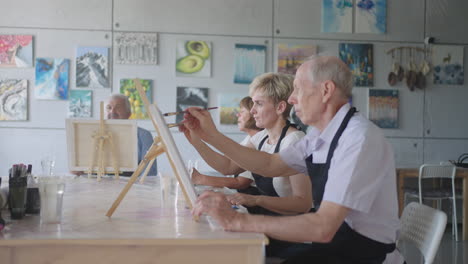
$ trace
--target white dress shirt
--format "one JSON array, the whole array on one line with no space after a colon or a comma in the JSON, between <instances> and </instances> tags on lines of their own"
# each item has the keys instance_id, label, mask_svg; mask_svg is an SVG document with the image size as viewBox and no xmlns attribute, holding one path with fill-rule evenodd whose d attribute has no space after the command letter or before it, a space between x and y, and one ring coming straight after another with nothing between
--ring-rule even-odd
<instances>
[{"instance_id":1,"label":"white dress shirt","mask_svg":"<svg viewBox=\"0 0 468 264\"><path fill-rule=\"evenodd\" d=\"M396 239L396 233L399 226L395 162L392 148L383 135L382 130L357 112L351 119L339 140L333 155L328 173L328 180L325 186L323 201L329 201L351 209L345 220L353 230L367 237L383 243L393 243ZM307 173L305 159L313 153L313 163L325 163L332 140L350 107L347 103L340 109L322 133L315 128L309 131L303 139L280 151L281 159L291 167L303 173Z\"/></svg>"}]
</instances>

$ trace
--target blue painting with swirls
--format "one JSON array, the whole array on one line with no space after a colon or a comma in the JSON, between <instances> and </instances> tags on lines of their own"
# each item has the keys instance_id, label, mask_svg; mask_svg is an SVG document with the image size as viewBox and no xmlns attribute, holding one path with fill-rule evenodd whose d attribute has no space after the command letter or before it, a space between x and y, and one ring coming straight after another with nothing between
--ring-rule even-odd
<instances>
[{"instance_id":1,"label":"blue painting with swirls","mask_svg":"<svg viewBox=\"0 0 468 264\"><path fill-rule=\"evenodd\" d=\"M69 71L70 59L37 58L36 57L35 96L36 99L53 100L68 100L69 78Z\"/></svg>"},{"instance_id":2,"label":"blue painting with swirls","mask_svg":"<svg viewBox=\"0 0 468 264\"><path fill-rule=\"evenodd\" d=\"M321 31L325 33L352 33L352 19L353 5L352 0L322 0L322 18Z\"/></svg>"},{"instance_id":3,"label":"blue painting with swirls","mask_svg":"<svg viewBox=\"0 0 468 264\"><path fill-rule=\"evenodd\" d=\"M387 0L356 0L355 21L355 33L360 33L383 34L386 32L386 22L387 4Z\"/></svg>"}]
</instances>

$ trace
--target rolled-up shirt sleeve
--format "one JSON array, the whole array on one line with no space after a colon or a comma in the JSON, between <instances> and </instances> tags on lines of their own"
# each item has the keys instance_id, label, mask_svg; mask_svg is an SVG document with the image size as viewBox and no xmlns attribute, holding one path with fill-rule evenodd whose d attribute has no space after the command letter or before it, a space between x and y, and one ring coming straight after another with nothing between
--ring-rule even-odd
<instances>
[{"instance_id":1,"label":"rolled-up shirt sleeve","mask_svg":"<svg viewBox=\"0 0 468 264\"><path fill-rule=\"evenodd\" d=\"M311 132L307 133L307 135L300 140L287 147L283 149L279 152L281 158L287 165L301 173L307 174L307 169L305 159L312 153L314 149L313 147L317 138L317 134L316 130Z\"/></svg>"}]
</instances>

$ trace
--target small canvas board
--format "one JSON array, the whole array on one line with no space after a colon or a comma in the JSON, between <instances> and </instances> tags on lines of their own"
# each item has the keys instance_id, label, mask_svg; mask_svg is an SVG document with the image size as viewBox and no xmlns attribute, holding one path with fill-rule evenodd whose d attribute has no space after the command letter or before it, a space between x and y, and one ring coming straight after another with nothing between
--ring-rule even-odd
<instances>
[{"instance_id":1,"label":"small canvas board","mask_svg":"<svg viewBox=\"0 0 468 264\"><path fill-rule=\"evenodd\" d=\"M66 119L66 131L69 171L87 171L90 165L90 161L93 151L95 151L93 134L98 132L100 124L99 120ZM105 130L111 132L120 171L135 171L138 165L137 123L133 120L105 120ZM109 141L105 141L104 146L104 166L107 173L114 172ZM95 161L94 168L97 172L97 152Z\"/></svg>"}]
</instances>

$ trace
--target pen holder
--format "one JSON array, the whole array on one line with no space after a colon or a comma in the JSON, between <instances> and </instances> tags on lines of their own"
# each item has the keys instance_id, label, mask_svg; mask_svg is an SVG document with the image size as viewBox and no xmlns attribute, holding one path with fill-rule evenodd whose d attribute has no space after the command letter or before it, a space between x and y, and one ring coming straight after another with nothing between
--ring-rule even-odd
<instances>
[{"instance_id":1,"label":"pen holder","mask_svg":"<svg viewBox=\"0 0 468 264\"><path fill-rule=\"evenodd\" d=\"M25 208L27 193L27 177L13 177L9 179L9 205L10 209L11 219L22 219L25 213Z\"/></svg>"},{"instance_id":2,"label":"pen holder","mask_svg":"<svg viewBox=\"0 0 468 264\"><path fill-rule=\"evenodd\" d=\"M40 212L41 206L41 202L40 198L39 189L38 187L28 187L27 190L26 210L26 214L39 214Z\"/></svg>"}]
</instances>

